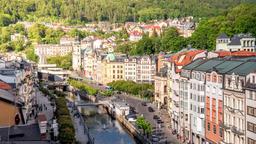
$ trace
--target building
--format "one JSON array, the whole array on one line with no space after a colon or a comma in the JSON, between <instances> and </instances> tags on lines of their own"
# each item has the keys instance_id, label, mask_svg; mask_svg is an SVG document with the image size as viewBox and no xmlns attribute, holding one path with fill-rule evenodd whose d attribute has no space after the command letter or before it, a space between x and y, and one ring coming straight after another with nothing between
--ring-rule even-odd
<instances>
[{"instance_id":1,"label":"building","mask_svg":"<svg viewBox=\"0 0 256 144\"><path fill-rule=\"evenodd\" d=\"M250 73L247 77L245 88L246 100L246 144L255 144L256 142L256 106L256 73L254 72L252 73Z\"/></svg>"},{"instance_id":2,"label":"building","mask_svg":"<svg viewBox=\"0 0 256 144\"><path fill-rule=\"evenodd\" d=\"M139 31L131 31L129 34L129 40L132 41L138 41L142 39L143 33Z\"/></svg>"},{"instance_id":3,"label":"building","mask_svg":"<svg viewBox=\"0 0 256 144\"><path fill-rule=\"evenodd\" d=\"M95 77L96 66L94 65L96 65L97 57L97 52L95 50L91 49L85 49L83 59L83 68L85 77L89 79L94 79Z\"/></svg>"},{"instance_id":4,"label":"building","mask_svg":"<svg viewBox=\"0 0 256 144\"><path fill-rule=\"evenodd\" d=\"M187 91L187 84L185 84L184 79L182 79L183 83L181 87L181 78L180 73L183 67L184 66L199 58L207 57L206 56L206 52L201 50L195 50L191 49L193 50L185 50L175 54L171 56L168 65L168 82L167 80L169 94L168 95L170 101L169 104L169 112L171 116L172 120L172 128L177 134L181 135L183 140L187 139L189 136L188 131L189 127L188 127L187 128L187 132L185 132L183 128L186 124L188 126L189 119L188 120L189 116L188 114L184 114L185 107L181 107L181 97L180 94L182 93L186 95L186 92L180 92L180 89L182 86L183 90ZM185 106L184 103L182 105Z\"/></svg>"},{"instance_id":5,"label":"building","mask_svg":"<svg viewBox=\"0 0 256 144\"><path fill-rule=\"evenodd\" d=\"M256 40L251 34L239 34L235 35L231 38L229 38L226 34L222 33L216 40L216 51L245 51L256 52L255 40Z\"/></svg>"},{"instance_id":6,"label":"building","mask_svg":"<svg viewBox=\"0 0 256 144\"><path fill-rule=\"evenodd\" d=\"M4 82L9 84L10 85L14 88L16 88L17 85L22 83L21 82L23 79L24 81L25 75L25 74L24 70L20 69L21 70L11 69L0 69L0 80L4 81Z\"/></svg>"},{"instance_id":7,"label":"building","mask_svg":"<svg viewBox=\"0 0 256 144\"><path fill-rule=\"evenodd\" d=\"M35 54L39 56L39 63L41 64L45 64L46 62L46 58L52 56L64 56L71 53L73 49L73 46L72 45L68 45L52 44L38 44L35 49Z\"/></svg>"},{"instance_id":8,"label":"building","mask_svg":"<svg viewBox=\"0 0 256 144\"><path fill-rule=\"evenodd\" d=\"M130 80L136 82L137 80L136 73L137 75L137 59L140 57L128 57L124 60L125 66L125 80Z\"/></svg>"},{"instance_id":9,"label":"building","mask_svg":"<svg viewBox=\"0 0 256 144\"><path fill-rule=\"evenodd\" d=\"M166 65L165 67L161 68L156 74L154 77L155 92L154 96L154 100L157 104L158 109L159 108L163 108L164 106L167 110L168 102L168 97L167 80L167 69L168 69Z\"/></svg>"},{"instance_id":10,"label":"building","mask_svg":"<svg viewBox=\"0 0 256 144\"><path fill-rule=\"evenodd\" d=\"M78 71L82 69L83 63L83 51L81 47L82 46L77 46L79 45L75 46L74 46L72 54L72 66L73 70Z\"/></svg>"},{"instance_id":11,"label":"building","mask_svg":"<svg viewBox=\"0 0 256 144\"><path fill-rule=\"evenodd\" d=\"M241 144L245 144L246 142L246 111L245 107L246 103L246 96L244 88L246 83L246 79L248 79L248 74L255 71L256 69L256 63L252 61L248 61L244 63L233 69L225 74L224 83L224 126L223 124L224 130L224 140L222 140L226 143Z\"/></svg>"},{"instance_id":12,"label":"building","mask_svg":"<svg viewBox=\"0 0 256 144\"><path fill-rule=\"evenodd\" d=\"M64 36L60 38L60 45L74 45L79 44L79 40L78 37L74 37Z\"/></svg>"},{"instance_id":13,"label":"building","mask_svg":"<svg viewBox=\"0 0 256 144\"><path fill-rule=\"evenodd\" d=\"M102 72L101 77L102 75L102 81L99 83L106 84L112 82L112 81L123 80L125 79L125 73L124 75L125 67L124 61L125 57L121 56L116 56L112 53L109 53L102 61Z\"/></svg>"},{"instance_id":14,"label":"building","mask_svg":"<svg viewBox=\"0 0 256 144\"><path fill-rule=\"evenodd\" d=\"M223 90L224 74L229 71L233 69L243 63L242 61L241 61L224 60L224 62L212 68L212 70L208 71L206 75L205 106L205 137L207 142L216 144L221 142L223 139L224 133L223 135L223 130L222 125L224 121L223 120L224 113L223 109Z\"/></svg>"},{"instance_id":15,"label":"building","mask_svg":"<svg viewBox=\"0 0 256 144\"><path fill-rule=\"evenodd\" d=\"M2 90L0 86L0 107L1 111L0 116L0 127L11 126L19 124L23 124L25 123L24 118L22 111L22 106L23 106L21 102L15 96L9 92L5 90Z\"/></svg>"},{"instance_id":16,"label":"building","mask_svg":"<svg viewBox=\"0 0 256 144\"><path fill-rule=\"evenodd\" d=\"M138 83L139 82L148 83L152 83L154 82L154 78L153 78L156 73L156 65L157 61L156 57L152 56L142 56L138 59L137 60L137 75L136 73L137 79L136 77Z\"/></svg>"}]
</instances>

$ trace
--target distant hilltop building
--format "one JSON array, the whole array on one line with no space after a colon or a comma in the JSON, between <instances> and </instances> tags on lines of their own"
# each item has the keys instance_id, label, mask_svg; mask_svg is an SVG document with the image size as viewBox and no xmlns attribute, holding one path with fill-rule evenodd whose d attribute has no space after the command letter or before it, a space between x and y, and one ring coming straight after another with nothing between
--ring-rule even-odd
<instances>
[{"instance_id":1,"label":"distant hilltop building","mask_svg":"<svg viewBox=\"0 0 256 144\"><path fill-rule=\"evenodd\" d=\"M232 51L230 52L237 51L245 51L256 52L255 39L251 34L239 34L235 35L231 38L230 38L224 33L222 33L218 38L217 36L216 43L216 51Z\"/></svg>"}]
</instances>

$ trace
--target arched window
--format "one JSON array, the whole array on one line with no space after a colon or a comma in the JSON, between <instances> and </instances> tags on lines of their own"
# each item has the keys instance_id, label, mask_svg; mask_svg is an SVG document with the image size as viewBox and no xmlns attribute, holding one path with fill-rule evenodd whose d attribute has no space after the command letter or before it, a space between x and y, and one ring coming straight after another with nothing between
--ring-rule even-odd
<instances>
[{"instance_id":1,"label":"arched window","mask_svg":"<svg viewBox=\"0 0 256 144\"><path fill-rule=\"evenodd\" d=\"M216 74L213 74L212 76L212 80L213 82L217 82L217 78Z\"/></svg>"}]
</instances>

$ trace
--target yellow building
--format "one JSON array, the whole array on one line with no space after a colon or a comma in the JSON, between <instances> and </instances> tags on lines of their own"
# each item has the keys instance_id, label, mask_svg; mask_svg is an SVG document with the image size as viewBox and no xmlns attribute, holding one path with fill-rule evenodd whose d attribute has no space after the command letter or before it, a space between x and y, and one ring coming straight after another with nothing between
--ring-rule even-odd
<instances>
[{"instance_id":1,"label":"yellow building","mask_svg":"<svg viewBox=\"0 0 256 144\"><path fill-rule=\"evenodd\" d=\"M12 94L7 91L0 89L0 123L0 127L9 126L11 126L17 124L24 123L24 120L22 116L21 108L21 104L17 102L15 104L15 98Z\"/></svg>"},{"instance_id":2,"label":"yellow building","mask_svg":"<svg viewBox=\"0 0 256 144\"><path fill-rule=\"evenodd\" d=\"M103 61L102 60L101 66L102 70L101 68L102 75L101 73L101 83L104 84L110 83L110 82L119 80L123 80L125 79L125 75L124 70L125 72L125 67L124 60L125 58L121 56L120 57L116 57L113 53L109 53Z\"/></svg>"}]
</instances>

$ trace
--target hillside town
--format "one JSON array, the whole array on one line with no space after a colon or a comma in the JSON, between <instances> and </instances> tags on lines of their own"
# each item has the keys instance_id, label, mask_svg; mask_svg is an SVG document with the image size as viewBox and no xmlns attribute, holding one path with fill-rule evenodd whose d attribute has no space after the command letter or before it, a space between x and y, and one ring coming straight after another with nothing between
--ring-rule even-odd
<instances>
[{"instance_id":1,"label":"hillside town","mask_svg":"<svg viewBox=\"0 0 256 144\"><path fill-rule=\"evenodd\" d=\"M253 101L255 93L255 77L256 63L255 59L256 53L255 38L249 34L237 34L230 38L224 32L216 38L216 51L199 50L189 47L177 53L161 53L157 55L131 56L125 54L115 53L111 47L106 50L103 44L91 37L80 41L74 39L62 38L60 42L62 48L54 49L60 51L52 51L52 46L44 47L40 45L37 48L38 55L42 54L49 55L63 55L72 52L72 65L73 71L82 77L101 85L106 85L114 81L133 81L137 83L149 83L154 85L154 94L153 103L157 109L164 109L171 119L171 128L169 129L177 138L180 142L189 143L253 143L256 136L253 131L254 123L253 115L255 101ZM67 45L71 46L70 49Z\"/></svg>"}]
</instances>

